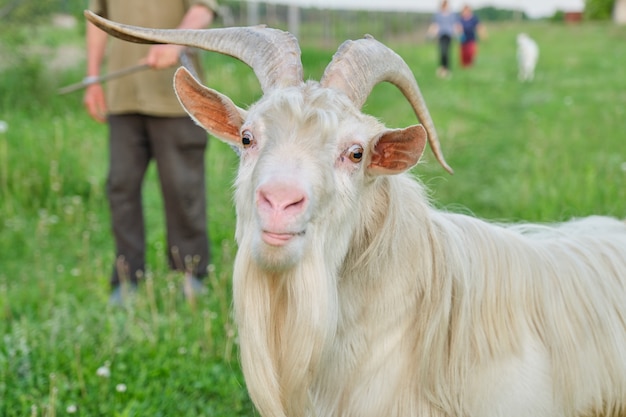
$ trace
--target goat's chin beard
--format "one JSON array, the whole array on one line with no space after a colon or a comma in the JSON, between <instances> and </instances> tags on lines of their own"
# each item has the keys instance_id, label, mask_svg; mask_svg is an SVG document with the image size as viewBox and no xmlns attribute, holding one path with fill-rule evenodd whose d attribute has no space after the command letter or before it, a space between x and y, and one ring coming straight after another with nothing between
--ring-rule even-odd
<instances>
[{"instance_id":1,"label":"goat's chin beard","mask_svg":"<svg viewBox=\"0 0 626 417\"><path fill-rule=\"evenodd\" d=\"M267 244L259 237L255 239L253 253L254 260L262 270L269 272L282 272L291 269L301 261L304 252L305 242L304 237L297 237L287 244L280 246L275 246Z\"/></svg>"}]
</instances>

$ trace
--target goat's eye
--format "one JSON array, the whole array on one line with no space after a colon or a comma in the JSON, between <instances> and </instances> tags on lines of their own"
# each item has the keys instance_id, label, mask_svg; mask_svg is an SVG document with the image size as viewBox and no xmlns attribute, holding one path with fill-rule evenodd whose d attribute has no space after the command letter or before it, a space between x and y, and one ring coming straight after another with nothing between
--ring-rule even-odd
<instances>
[{"instance_id":1,"label":"goat's eye","mask_svg":"<svg viewBox=\"0 0 626 417\"><path fill-rule=\"evenodd\" d=\"M363 157L363 148L358 145L354 145L350 147L348 151L348 155L351 161L355 163L357 163L361 161Z\"/></svg>"},{"instance_id":2,"label":"goat's eye","mask_svg":"<svg viewBox=\"0 0 626 417\"><path fill-rule=\"evenodd\" d=\"M242 135L241 141L244 148L247 148L252 144L253 140L253 136L251 132L247 130L243 132Z\"/></svg>"}]
</instances>

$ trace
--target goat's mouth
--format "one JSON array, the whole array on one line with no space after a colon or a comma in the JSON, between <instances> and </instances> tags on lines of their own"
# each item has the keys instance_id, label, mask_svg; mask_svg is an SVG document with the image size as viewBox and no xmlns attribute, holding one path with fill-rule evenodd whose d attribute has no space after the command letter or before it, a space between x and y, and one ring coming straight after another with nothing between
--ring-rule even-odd
<instances>
[{"instance_id":1,"label":"goat's mouth","mask_svg":"<svg viewBox=\"0 0 626 417\"><path fill-rule=\"evenodd\" d=\"M288 232L281 233L279 232L274 232L266 230L263 230L262 235L262 240L267 244L273 246L284 246L296 237L303 236L305 233L305 231L295 232L296 233Z\"/></svg>"}]
</instances>

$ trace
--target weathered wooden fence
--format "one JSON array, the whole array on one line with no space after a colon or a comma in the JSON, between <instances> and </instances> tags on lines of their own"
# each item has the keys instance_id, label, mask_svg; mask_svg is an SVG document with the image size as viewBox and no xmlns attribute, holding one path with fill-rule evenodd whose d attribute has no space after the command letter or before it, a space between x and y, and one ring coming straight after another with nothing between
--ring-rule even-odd
<instances>
[{"instance_id":1,"label":"weathered wooden fence","mask_svg":"<svg viewBox=\"0 0 626 417\"><path fill-rule=\"evenodd\" d=\"M222 3L221 12L221 23L225 26L239 26L265 24L292 32L303 42L318 42L324 44L334 44L339 40L362 37L366 33L382 39L402 37L410 38L423 36L431 18L431 14L408 12L392 12L357 10L347 10L308 8L302 8L295 6L279 5L271 3L238 1Z\"/></svg>"}]
</instances>

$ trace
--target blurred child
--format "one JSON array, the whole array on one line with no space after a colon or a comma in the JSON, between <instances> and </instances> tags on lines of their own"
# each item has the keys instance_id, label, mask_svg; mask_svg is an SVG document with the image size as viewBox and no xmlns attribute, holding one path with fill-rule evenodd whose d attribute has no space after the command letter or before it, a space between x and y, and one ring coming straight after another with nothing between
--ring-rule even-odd
<instances>
[{"instance_id":1,"label":"blurred child","mask_svg":"<svg viewBox=\"0 0 626 417\"><path fill-rule=\"evenodd\" d=\"M473 65L478 49L477 43L480 35L482 38L486 37L486 31L476 15L473 12L469 5L465 5L462 10L459 21L461 27L460 44L460 59L462 67L468 67Z\"/></svg>"}]
</instances>

